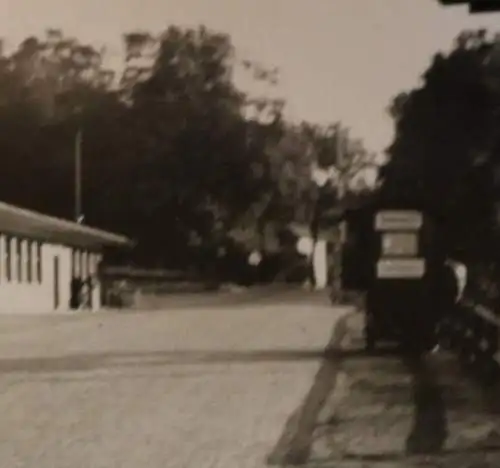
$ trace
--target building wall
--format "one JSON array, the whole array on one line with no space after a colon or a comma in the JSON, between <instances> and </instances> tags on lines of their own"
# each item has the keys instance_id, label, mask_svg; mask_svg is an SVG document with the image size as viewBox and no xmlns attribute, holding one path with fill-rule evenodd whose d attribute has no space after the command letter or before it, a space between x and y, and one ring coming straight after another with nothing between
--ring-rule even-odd
<instances>
[{"instance_id":1,"label":"building wall","mask_svg":"<svg viewBox=\"0 0 500 468\"><path fill-rule=\"evenodd\" d=\"M39 242L0 234L0 313L45 313L57 311L66 311L70 309L70 287L72 277L75 273L73 251L70 247ZM59 268L59 304L57 308L55 302L55 258L58 258ZM90 274L97 275L96 266L101 257L101 253L90 253L91 265ZM94 309L98 309L101 303L93 301ZM10 249L7 247L10 239Z\"/></svg>"}]
</instances>

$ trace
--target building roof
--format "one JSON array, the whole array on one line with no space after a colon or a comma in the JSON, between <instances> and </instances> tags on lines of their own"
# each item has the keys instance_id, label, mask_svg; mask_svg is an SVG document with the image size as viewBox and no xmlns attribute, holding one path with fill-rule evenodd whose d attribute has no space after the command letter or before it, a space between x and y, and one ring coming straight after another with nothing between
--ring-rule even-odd
<instances>
[{"instance_id":1,"label":"building roof","mask_svg":"<svg viewBox=\"0 0 500 468\"><path fill-rule=\"evenodd\" d=\"M22 236L75 247L88 248L96 248L105 246L128 247L132 247L135 243L130 239L125 236L86 226L72 221L50 216L2 202L0 202L0 232L13 235Z\"/></svg>"}]
</instances>

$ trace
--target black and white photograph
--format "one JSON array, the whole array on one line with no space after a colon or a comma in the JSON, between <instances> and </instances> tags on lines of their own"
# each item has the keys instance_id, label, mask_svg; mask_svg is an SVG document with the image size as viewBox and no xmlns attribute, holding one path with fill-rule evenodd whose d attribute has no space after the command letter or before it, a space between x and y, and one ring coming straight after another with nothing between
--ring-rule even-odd
<instances>
[{"instance_id":1,"label":"black and white photograph","mask_svg":"<svg viewBox=\"0 0 500 468\"><path fill-rule=\"evenodd\" d=\"M500 468L500 0L0 0L0 463L0 468Z\"/></svg>"}]
</instances>

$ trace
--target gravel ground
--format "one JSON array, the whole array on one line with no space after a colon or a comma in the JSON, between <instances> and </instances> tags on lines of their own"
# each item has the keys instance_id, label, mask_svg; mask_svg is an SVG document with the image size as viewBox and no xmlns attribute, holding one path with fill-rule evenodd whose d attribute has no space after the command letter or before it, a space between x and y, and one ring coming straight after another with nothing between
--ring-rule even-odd
<instances>
[{"instance_id":1,"label":"gravel ground","mask_svg":"<svg viewBox=\"0 0 500 468\"><path fill-rule=\"evenodd\" d=\"M312 447L307 466L364 467L403 468L417 466L492 468L500 466L500 416L492 412L488 392L472 379L466 376L452 355L443 351L427 355L422 363L403 362L395 353L376 356L369 356L355 351L361 347L362 314L348 316L342 325L346 328L346 337L342 342L343 353L330 358L330 366L335 368L336 384L326 400L312 432ZM496 396L500 400L500 390Z\"/></svg>"},{"instance_id":2,"label":"gravel ground","mask_svg":"<svg viewBox=\"0 0 500 468\"><path fill-rule=\"evenodd\" d=\"M323 347L329 339L334 322L344 311L301 293L301 297L278 295L268 300L255 302L248 298L235 305L220 307L175 308L151 313L107 313L49 320L40 327L36 321L29 326L12 326L12 333L0 333L0 461L4 467L49 468L173 467L228 468L263 467L289 416L302 402L320 365Z\"/></svg>"}]
</instances>

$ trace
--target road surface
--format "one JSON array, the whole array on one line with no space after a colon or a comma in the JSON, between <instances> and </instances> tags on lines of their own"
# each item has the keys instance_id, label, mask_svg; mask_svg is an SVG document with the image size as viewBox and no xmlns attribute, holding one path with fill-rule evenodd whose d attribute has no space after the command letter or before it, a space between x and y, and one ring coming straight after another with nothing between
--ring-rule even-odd
<instances>
[{"instance_id":1,"label":"road surface","mask_svg":"<svg viewBox=\"0 0 500 468\"><path fill-rule=\"evenodd\" d=\"M500 395L498 388L487 391L465 377L451 356L439 352L421 363L403 362L395 355L366 356L361 350L362 316L346 308L331 308L325 297L302 292L280 291L268 294L246 293L192 300L169 301L163 310L92 314L24 319L0 317L0 458L2 466L26 468L131 467L259 468L300 464L309 467L359 468L363 467L402 468L421 466L496 468L500 465L499 413L494 414Z\"/></svg>"},{"instance_id":2,"label":"road surface","mask_svg":"<svg viewBox=\"0 0 500 468\"><path fill-rule=\"evenodd\" d=\"M11 468L99 468L264 467L287 419L307 393L321 362L322 353L336 319L343 312L329 306L326 300L309 299L281 293L270 297L242 295L219 304L211 298L208 306L177 307L171 300L167 311L91 314L68 317L20 319L1 317L0 352L0 465Z\"/></svg>"}]
</instances>

